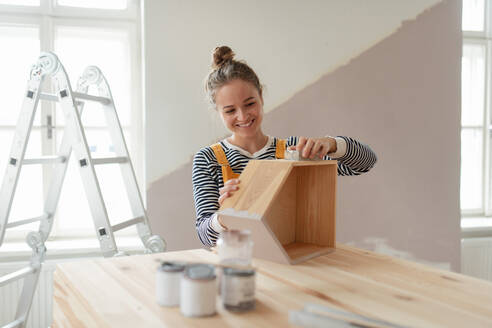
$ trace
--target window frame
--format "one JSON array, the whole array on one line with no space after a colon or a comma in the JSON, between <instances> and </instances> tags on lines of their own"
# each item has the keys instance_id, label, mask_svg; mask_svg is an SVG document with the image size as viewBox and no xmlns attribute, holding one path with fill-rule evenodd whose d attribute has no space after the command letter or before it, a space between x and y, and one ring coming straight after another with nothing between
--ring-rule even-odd
<instances>
[{"instance_id":1,"label":"window frame","mask_svg":"<svg viewBox=\"0 0 492 328\"><path fill-rule=\"evenodd\" d=\"M0 4L0 12L10 14L26 14L47 16L56 17L81 18L86 18L90 17L95 18L100 18L122 20L131 20L133 21L137 19L140 6L139 0L127 0L128 5L125 10L108 9L84 8L58 5L57 0L40 0L40 6L13 5L9 4Z\"/></svg>"},{"instance_id":2,"label":"window frame","mask_svg":"<svg viewBox=\"0 0 492 328\"><path fill-rule=\"evenodd\" d=\"M462 219L481 217L492 217L492 201L490 198L492 194L492 182L491 152L490 148L491 144L492 130L491 114L492 108L492 71L491 67L492 59L492 26L491 22L492 16L492 0L484 0L484 31L467 31L462 29L462 48L469 44L479 44L485 46L485 68L484 91L484 108L482 122L480 126L464 125L460 123L460 132L465 129L482 128L482 152L483 156L482 161L482 208L478 209L460 209Z\"/></svg>"},{"instance_id":3,"label":"window frame","mask_svg":"<svg viewBox=\"0 0 492 328\"><path fill-rule=\"evenodd\" d=\"M40 52L54 50L56 26L95 27L104 27L124 30L128 35L130 51L129 55L132 93L130 125L122 126L123 130L130 132L131 140L125 140L132 150L131 156L133 165L143 200L145 201L144 149L140 146L144 143L144 125L141 53L142 45L139 37L141 33L140 0L128 0L128 6L125 10L102 9L96 9L61 6L57 4L57 0L40 0L40 6L6 5L0 3L0 26L33 26L39 29ZM79 233L59 234L55 219L50 240L54 240L77 237L81 238L96 237L95 231L87 231ZM37 109L41 111L41 126L33 125L33 130L41 129L45 118L48 114L55 118L56 112L54 104L47 102L41 101ZM25 238L25 231L7 231L4 242L16 242ZM43 170L43 189L45 198L51 175L51 167L44 165ZM47 145L46 138L42 137L42 148L43 154L56 152L56 138ZM10 129L15 130L15 125L0 126L2 130ZM62 131L64 126L55 126L55 137L61 129ZM117 234L126 235L125 229ZM115 99L116 107L119 99Z\"/></svg>"}]
</instances>

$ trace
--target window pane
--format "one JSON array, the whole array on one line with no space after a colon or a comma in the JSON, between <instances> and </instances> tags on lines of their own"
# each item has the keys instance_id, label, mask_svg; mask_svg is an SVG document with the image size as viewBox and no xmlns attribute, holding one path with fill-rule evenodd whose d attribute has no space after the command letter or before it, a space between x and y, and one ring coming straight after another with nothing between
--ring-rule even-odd
<instances>
[{"instance_id":1,"label":"window pane","mask_svg":"<svg viewBox=\"0 0 492 328\"><path fill-rule=\"evenodd\" d=\"M25 95L27 83L29 76L31 67L36 61L40 53L39 30L37 27L28 27L0 26L0 43L3 49L0 53L0 125L16 125L23 99Z\"/></svg>"},{"instance_id":2,"label":"window pane","mask_svg":"<svg viewBox=\"0 0 492 328\"><path fill-rule=\"evenodd\" d=\"M0 129L0 177L3 178L8 160L15 132L15 127L10 128L4 128ZM41 156L41 134L39 129L32 129L29 142L26 151L25 158L37 157Z\"/></svg>"},{"instance_id":3,"label":"window pane","mask_svg":"<svg viewBox=\"0 0 492 328\"><path fill-rule=\"evenodd\" d=\"M95 130L91 129L86 131L86 137L91 153L95 156L115 156L114 149L110 139L109 131L105 130Z\"/></svg>"},{"instance_id":4,"label":"window pane","mask_svg":"<svg viewBox=\"0 0 492 328\"><path fill-rule=\"evenodd\" d=\"M62 6L80 7L84 8L107 9L112 9L121 10L127 8L127 0L58 0L58 4Z\"/></svg>"},{"instance_id":5,"label":"window pane","mask_svg":"<svg viewBox=\"0 0 492 328\"><path fill-rule=\"evenodd\" d=\"M0 177L3 179L5 173L6 165L7 165L13 138L14 137L15 129L13 126L12 128L6 129L0 129L0 150L1 154L0 161Z\"/></svg>"},{"instance_id":6,"label":"window pane","mask_svg":"<svg viewBox=\"0 0 492 328\"><path fill-rule=\"evenodd\" d=\"M476 125L483 126L484 103L485 99L484 93L485 87L485 65L486 49L484 45L478 44L464 44L463 48L462 65L462 125Z\"/></svg>"},{"instance_id":7,"label":"window pane","mask_svg":"<svg viewBox=\"0 0 492 328\"><path fill-rule=\"evenodd\" d=\"M80 173L75 156L71 155L58 205L55 221L57 228L56 232L53 235L57 232L61 235L66 235L70 234L79 235L95 234L95 229L84 188L82 182Z\"/></svg>"},{"instance_id":8,"label":"window pane","mask_svg":"<svg viewBox=\"0 0 492 328\"><path fill-rule=\"evenodd\" d=\"M489 159L489 165L488 169L489 173L489 186L488 184L489 191L488 189L489 195L487 200L488 204L488 212L490 212L485 214L488 215L490 215L491 210L492 212L492 160L490 160L490 156ZM492 153L492 132L490 127L489 130L489 157Z\"/></svg>"},{"instance_id":9,"label":"window pane","mask_svg":"<svg viewBox=\"0 0 492 328\"><path fill-rule=\"evenodd\" d=\"M19 220L37 217L43 214L43 192L42 169L41 165L28 165L22 167L21 172L16 189L15 195L9 218L9 222L13 222ZM0 173L3 180L4 176L8 157L15 130L11 129L0 130L0 146L2 150L2 159L0 162ZM32 130L29 143L26 152L25 158L39 157L41 154L41 134L39 130ZM40 222L13 228L10 231L18 230L25 231L37 230Z\"/></svg>"},{"instance_id":10,"label":"window pane","mask_svg":"<svg viewBox=\"0 0 492 328\"><path fill-rule=\"evenodd\" d=\"M67 173L61 197L57 214L57 225L60 233L74 234L93 233L93 220L80 176L79 170L72 156ZM115 224L132 218L132 213L118 164L96 166L96 172L111 224ZM86 136L92 157L108 157L115 156L110 140L109 134L106 130L96 129L87 129ZM134 233L135 229L128 228L128 231ZM58 143L62 142L60 137Z\"/></svg>"},{"instance_id":11,"label":"window pane","mask_svg":"<svg viewBox=\"0 0 492 328\"><path fill-rule=\"evenodd\" d=\"M120 166L119 164L110 164L108 165L100 165L96 167L97 174L111 223L116 224L133 218L132 213L121 173ZM130 227L127 231L131 231ZM135 228L133 228L134 232Z\"/></svg>"},{"instance_id":12,"label":"window pane","mask_svg":"<svg viewBox=\"0 0 492 328\"><path fill-rule=\"evenodd\" d=\"M39 6L40 4L40 0L0 0L0 4L14 5L31 6Z\"/></svg>"},{"instance_id":13,"label":"window pane","mask_svg":"<svg viewBox=\"0 0 492 328\"><path fill-rule=\"evenodd\" d=\"M70 77L73 86L75 87L79 76L87 66L94 65L100 68L109 83L119 117L122 125L130 125L131 109L131 72L129 38L127 30L116 30L97 28L73 27L56 27L55 50ZM82 118L85 126L101 126L105 124L104 117L101 112L99 103L86 102ZM63 115L56 115L60 120L56 124L63 124Z\"/></svg>"},{"instance_id":14,"label":"window pane","mask_svg":"<svg viewBox=\"0 0 492 328\"><path fill-rule=\"evenodd\" d=\"M4 128L0 129L0 176L3 177L10 152L15 132L15 126L10 128ZM25 158L38 157L42 155L41 150L41 133L39 128L33 128L31 132L28 145L26 151Z\"/></svg>"},{"instance_id":15,"label":"window pane","mask_svg":"<svg viewBox=\"0 0 492 328\"><path fill-rule=\"evenodd\" d=\"M137 159L133 150L132 143L132 139L131 135L130 128L126 128L128 129L123 129L124 139L125 137L125 142L133 164L135 170L135 162Z\"/></svg>"},{"instance_id":16,"label":"window pane","mask_svg":"<svg viewBox=\"0 0 492 328\"><path fill-rule=\"evenodd\" d=\"M482 198L482 183L483 176L482 165L483 155L482 146L483 134L482 129L463 129L461 135L461 210L481 209L483 207Z\"/></svg>"},{"instance_id":17,"label":"window pane","mask_svg":"<svg viewBox=\"0 0 492 328\"><path fill-rule=\"evenodd\" d=\"M463 0L462 17L462 31L484 31L484 12L485 14L484 5L484 0Z\"/></svg>"}]
</instances>

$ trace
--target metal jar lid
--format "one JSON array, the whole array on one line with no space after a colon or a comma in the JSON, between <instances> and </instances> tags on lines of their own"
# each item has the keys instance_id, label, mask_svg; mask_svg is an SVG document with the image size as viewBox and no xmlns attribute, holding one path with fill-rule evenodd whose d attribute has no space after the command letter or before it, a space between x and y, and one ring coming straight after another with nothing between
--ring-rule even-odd
<instances>
[{"instance_id":1,"label":"metal jar lid","mask_svg":"<svg viewBox=\"0 0 492 328\"><path fill-rule=\"evenodd\" d=\"M158 271L167 272L181 272L185 269L185 265L183 263L177 262L169 262L165 261L167 262L162 262L160 266L158 267Z\"/></svg>"},{"instance_id":2,"label":"metal jar lid","mask_svg":"<svg viewBox=\"0 0 492 328\"><path fill-rule=\"evenodd\" d=\"M204 281L213 280L216 278L214 266L206 264L191 264L193 265L189 265L185 268L184 275L185 277L190 279L193 280L199 280Z\"/></svg>"},{"instance_id":3,"label":"metal jar lid","mask_svg":"<svg viewBox=\"0 0 492 328\"><path fill-rule=\"evenodd\" d=\"M224 268L223 272L226 275L234 276L247 277L255 275L255 270L253 269L246 269L228 268Z\"/></svg>"}]
</instances>

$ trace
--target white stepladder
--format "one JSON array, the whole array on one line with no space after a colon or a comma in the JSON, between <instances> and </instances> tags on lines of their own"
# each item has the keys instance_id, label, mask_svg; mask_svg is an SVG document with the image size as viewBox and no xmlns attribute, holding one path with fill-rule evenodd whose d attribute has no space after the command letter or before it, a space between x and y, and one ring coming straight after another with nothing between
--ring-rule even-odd
<instances>
[{"instance_id":1,"label":"white stepladder","mask_svg":"<svg viewBox=\"0 0 492 328\"><path fill-rule=\"evenodd\" d=\"M27 242L33 251L29 266L0 278L0 287L10 282L24 278L24 283L19 302L15 320L3 328L25 327L46 250L44 243L50 234L67 167L72 150L78 164L102 253L106 258L119 254L113 232L135 225L147 253L164 252L166 247L164 240L156 235L152 235L149 223L135 176L108 83L98 68L94 66L87 67L77 84L77 91L72 90L67 73L55 54L51 53L42 53L31 71L6 170L0 192L0 247L7 228L40 221L39 230L28 233ZM44 206L44 213L38 217L8 223L9 216L22 166L32 164L54 164L53 173ZM56 156L37 158L24 158L39 99L56 101L60 103L66 121L66 125L62 141ZM95 165L114 164L119 164L134 218L111 226L95 170ZM92 158L81 121L81 116L85 101L100 102L103 111L116 156L107 158ZM50 94L41 92L44 79L50 76L56 93ZM98 95L87 95L90 85L97 87Z\"/></svg>"}]
</instances>

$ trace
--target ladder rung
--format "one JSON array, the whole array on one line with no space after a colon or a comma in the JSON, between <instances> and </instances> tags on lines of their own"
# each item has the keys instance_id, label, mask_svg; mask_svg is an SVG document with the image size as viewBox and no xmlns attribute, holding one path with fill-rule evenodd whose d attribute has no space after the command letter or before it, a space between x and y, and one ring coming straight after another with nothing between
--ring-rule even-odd
<instances>
[{"instance_id":1,"label":"ladder rung","mask_svg":"<svg viewBox=\"0 0 492 328\"><path fill-rule=\"evenodd\" d=\"M132 219L115 225L111 227L113 231L113 232L124 229L125 228L129 226L135 225L144 221L144 217L139 217Z\"/></svg>"},{"instance_id":2,"label":"ladder rung","mask_svg":"<svg viewBox=\"0 0 492 328\"><path fill-rule=\"evenodd\" d=\"M72 92L72 95L76 98L91 101L99 102L103 104L108 104L112 102L109 98L90 95L85 94L76 92ZM40 99L52 101L59 101L59 97L55 94L44 93L40 93ZM80 100L78 103L77 101L77 105L81 104Z\"/></svg>"},{"instance_id":3,"label":"ladder rung","mask_svg":"<svg viewBox=\"0 0 492 328\"><path fill-rule=\"evenodd\" d=\"M33 273L36 272L34 268L29 266L16 271L6 275L2 277L0 277L0 286L3 286L15 280L17 280L23 277Z\"/></svg>"},{"instance_id":4,"label":"ladder rung","mask_svg":"<svg viewBox=\"0 0 492 328\"><path fill-rule=\"evenodd\" d=\"M52 101L59 101L59 100L58 96L54 94L44 93L40 93L40 99Z\"/></svg>"},{"instance_id":5,"label":"ladder rung","mask_svg":"<svg viewBox=\"0 0 492 328\"><path fill-rule=\"evenodd\" d=\"M96 96L86 94L75 92L72 93L72 94L75 98L91 101L99 102L103 104L107 104L111 103L111 100L109 98Z\"/></svg>"},{"instance_id":6,"label":"ladder rung","mask_svg":"<svg viewBox=\"0 0 492 328\"><path fill-rule=\"evenodd\" d=\"M66 157L62 156L43 156L45 157L36 158L32 158L24 159L22 163L27 165L30 164L42 164L59 163L63 163L66 161Z\"/></svg>"},{"instance_id":7,"label":"ladder rung","mask_svg":"<svg viewBox=\"0 0 492 328\"><path fill-rule=\"evenodd\" d=\"M94 165L109 164L120 163L124 163L128 162L128 157L109 157L107 158L93 158L92 161Z\"/></svg>"},{"instance_id":8,"label":"ladder rung","mask_svg":"<svg viewBox=\"0 0 492 328\"><path fill-rule=\"evenodd\" d=\"M6 228L10 228L18 226L35 222L40 221L47 218L49 216L45 214L44 215L37 217L29 219L21 220L9 223L6 226Z\"/></svg>"}]
</instances>

